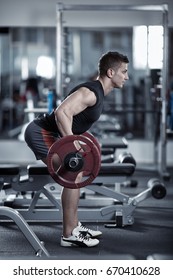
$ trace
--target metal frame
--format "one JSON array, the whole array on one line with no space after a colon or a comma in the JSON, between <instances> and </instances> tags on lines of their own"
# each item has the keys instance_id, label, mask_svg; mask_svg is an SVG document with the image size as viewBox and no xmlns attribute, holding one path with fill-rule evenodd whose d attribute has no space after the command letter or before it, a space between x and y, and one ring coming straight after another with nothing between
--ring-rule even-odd
<instances>
[{"instance_id":1,"label":"metal frame","mask_svg":"<svg viewBox=\"0 0 173 280\"><path fill-rule=\"evenodd\" d=\"M56 89L58 97L62 97L63 88L62 77L62 50L63 46L62 45L63 23L63 12L66 11L138 11L144 11L161 12L162 14L163 35L164 39L163 54L162 77L162 82L161 97L162 101L161 116L162 114L160 131L161 137L160 136L161 142L160 150L161 152L161 161L160 168L159 172L164 179L169 177L166 166L166 146L167 142L166 131L166 117L167 119L166 110L166 94L168 86L168 78L167 80L168 74L168 4L158 5L98 5L65 5L61 3L57 3L57 36L56 40L57 44L56 49L56 66L57 71L56 76Z\"/></svg>"},{"instance_id":2,"label":"metal frame","mask_svg":"<svg viewBox=\"0 0 173 280\"><path fill-rule=\"evenodd\" d=\"M42 255L45 257L49 257L49 253L45 247L42 241L39 240L39 239L32 229L21 214L17 210L10 207L3 206L2 202L0 205L0 220L2 221L3 219L7 220L11 220L17 225L19 229L25 237L26 239L30 244L34 250L36 258L37 257L41 257ZM0 193L5 183L11 184L11 186L16 187L17 187L19 182L20 176L20 167L16 165L8 165L4 166L4 164L2 167L5 172L1 171L0 178ZM15 172L13 171L16 170Z\"/></svg>"},{"instance_id":3,"label":"metal frame","mask_svg":"<svg viewBox=\"0 0 173 280\"><path fill-rule=\"evenodd\" d=\"M119 227L131 225L134 223L134 211L141 202L152 196L152 188L147 188L143 191L132 197L128 195L121 193L121 184L126 181L127 177L126 175L107 174L96 177L92 184L85 187L85 190L88 195L87 199L81 199L79 203L78 215L80 220L87 222L94 222L92 221L111 223L115 224ZM19 198L12 197L13 201L9 198L3 203L6 206L0 207L0 215L3 214L3 209L6 209L6 217L10 217L11 211L18 213L13 215L17 219L11 218L17 223L22 218L26 223L33 222L62 222L61 195L62 187L53 181L50 175L44 174L41 175L42 179L40 182L40 172L37 174L30 175L27 180L18 184L18 186L12 187L13 192L25 189L27 191L34 191L34 197L23 199L23 197ZM29 241L30 235L25 229L23 224L22 232L27 236ZM95 192L105 199L99 201L98 197L94 198ZM118 216L121 220L121 223L117 224ZM30 239L35 242L35 237ZM11 210L11 204L14 209ZM25 204L25 208L21 206ZM31 234L35 236L33 232ZM43 254L46 249L43 250ZM114 185L114 187L110 186Z\"/></svg>"}]
</instances>

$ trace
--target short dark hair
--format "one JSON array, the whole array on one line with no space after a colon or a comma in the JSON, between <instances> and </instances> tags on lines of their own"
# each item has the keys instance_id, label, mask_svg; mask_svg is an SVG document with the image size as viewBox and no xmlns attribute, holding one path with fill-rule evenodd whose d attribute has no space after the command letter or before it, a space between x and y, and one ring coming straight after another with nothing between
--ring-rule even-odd
<instances>
[{"instance_id":1,"label":"short dark hair","mask_svg":"<svg viewBox=\"0 0 173 280\"><path fill-rule=\"evenodd\" d=\"M102 55L99 61L98 67L98 71L100 76L106 76L107 74L107 70L110 68L118 68L119 66L122 62L127 63L129 63L128 57L118 52L116 52L110 51Z\"/></svg>"}]
</instances>

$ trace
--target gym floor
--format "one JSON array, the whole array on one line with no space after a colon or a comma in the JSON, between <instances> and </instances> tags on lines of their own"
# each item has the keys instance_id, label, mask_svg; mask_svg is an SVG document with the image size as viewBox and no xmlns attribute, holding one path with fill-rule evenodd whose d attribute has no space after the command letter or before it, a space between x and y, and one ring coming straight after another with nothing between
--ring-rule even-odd
<instances>
[{"instance_id":1,"label":"gym floor","mask_svg":"<svg viewBox=\"0 0 173 280\"><path fill-rule=\"evenodd\" d=\"M134 223L133 225L121 228L105 228L104 223L84 223L89 227L95 229L97 228L103 232L100 243L97 247L89 248L80 248L76 247L65 248L60 246L60 240L62 229L61 223L30 223L31 227L38 237L43 242L51 257L57 259L115 259L124 260L128 259L145 260L149 258L160 259L169 259L173 260L173 204L173 177L168 181L164 181L167 191L166 197L158 200L151 197L139 204L134 212ZM35 259L35 252L18 228L14 223L2 221L0 225L0 259ZM138 184L136 188L122 187L122 191L128 195L133 196L139 193L147 187L147 183L149 179L158 176L155 172L136 171L130 179L137 180ZM169 173L173 176L173 167L168 169Z\"/></svg>"}]
</instances>

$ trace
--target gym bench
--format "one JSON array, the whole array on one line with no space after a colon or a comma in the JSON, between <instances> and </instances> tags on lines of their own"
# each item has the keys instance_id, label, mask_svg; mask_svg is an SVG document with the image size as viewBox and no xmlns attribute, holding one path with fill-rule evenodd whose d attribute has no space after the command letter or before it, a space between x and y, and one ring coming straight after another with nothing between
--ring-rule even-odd
<instances>
[{"instance_id":1,"label":"gym bench","mask_svg":"<svg viewBox=\"0 0 173 280\"><path fill-rule=\"evenodd\" d=\"M32 230L21 214L16 210L10 207L2 206L1 204L0 209L0 221L2 217L5 217L13 221L18 227L24 235L33 248L35 252L36 256L41 256L42 254L48 257L49 255L48 251L46 249L43 244L38 238ZM15 189L15 186L18 186L20 175L20 168L18 165L6 164L5 165L1 164L0 165L0 193L3 188L7 186L8 189L8 184L13 188Z\"/></svg>"},{"instance_id":2,"label":"gym bench","mask_svg":"<svg viewBox=\"0 0 173 280\"><path fill-rule=\"evenodd\" d=\"M117 137L117 138L112 140L104 139L100 140L101 150L102 158L102 162L105 163L109 163L114 162L114 161L116 158L116 153L117 149L127 149L128 145L126 138L122 137L124 138Z\"/></svg>"},{"instance_id":3,"label":"gym bench","mask_svg":"<svg viewBox=\"0 0 173 280\"><path fill-rule=\"evenodd\" d=\"M20 209L16 210L10 207L4 206L0 206L0 216L2 221L4 216L6 220L12 220L19 228L33 248L35 252L36 257L42 257L51 258L43 243L39 240L26 221L55 221L62 220L61 210L61 206L50 191L58 187L63 188L54 183L49 174L46 166L36 164L28 166L28 176L20 176L20 170L19 166L13 165L0 165L0 190L4 187L5 189L11 187L16 192L35 192L28 209ZM115 184L122 182L128 176L132 175L135 170L134 164L125 163L121 164L102 164L99 175L94 181L92 185L85 187L89 190L110 198L114 200L115 204L104 207L100 209L79 210L79 219L87 221L102 221L113 220L114 223L104 225L107 227L120 227L133 224L134 220L132 215L137 205L142 201L153 194L152 192L154 187L152 183L150 183L150 188L132 198L117 191L104 186L104 184ZM40 209L37 208L37 203L41 194L44 194L53 205L55 207L47 210L43 207ZM40 181L40 176L42 177Z\"/></svg>"},{"instance_id":4,"label":"gym bench","mask_svg":"<svg viewBox=\"0 0 173 280\"><path fill-rule=\"evenodd\" d=\"M17 199L13 200L14 196L13 196L11 201L9 199L4 202L4 205L8 205L12 208L16 208L24 218L25 220L30 221L62 221L61 204L59 199L55 198L55 193L61 192L62 187L56 183L54 181L49 174L48 170L46 166L42 164L32 164L27 166L27 176L21 176L17 184L12 184L12 189L17 193L26 193L30 192L31 196L31 199L26 199L26 203L30 202L29 203L26 208L21 205L25 203L25 199L15 198ZM104 186L104 184L114 184L116 189L121 183L125 181L127 177L133 174L135 167L133 164L123 163L125 164L102 164L98 177L94 180L92 185L86 186L83 190L87 191L87 188L91 192L99 194L103 197L103 196L109 198L107 205L114 203L115 200L120 199L125 196L109 188ZM108 206L102 208L96 209L96 205L88 205L91 203L96 204L92 198L89 204L87 199L81 199L80 204L84 204L86 205L85 209L82 207L79 208L79 219L87 221L109 221L114 219L114 211L110 211L110 213L106 210ZM39 199L44 196L47 200L43 199ZM41 203L45 202L45 204ZM98 199L94 200L97 201Z\"/></svg>"},{"instance_id":5,"label":"gym bench","mask_svg":"<svg viewBox=\"0 0 173 280\"><path fill-rule=\"evenodd\" d=\"M133 224L134 222L133 213L138 204L149 197L153 195L152 189L152 185L144 191L133 197L121 193L120 188L121 183L125 181L127 177L132 175L135 170L135 165L130 163L102 163L99 174L92 184L84 188L84 189L97 194L103 197L103 196L109 199L108 205L97 209L95 205L91 206L88 199L81 199L79 205L85 202L85 208L79 207L79 219L83 221L94 222L96 221L101 222L108 222L113 221L114 225L106 225L109 226L116 226L120 227ZM20 178L18 184L13 185L13 189L18 192L31 192L32 194L31 200L28 208L23 208L20 206L18 210L25 220L30 221L45 221L50 222L57 221L62 221L61 205L60 198L56 199L54 194L57 192L61 192L62 187L56 183L54 181L49 174L46 165L33 164L28 166L27 169L28 173L27 178ZM40 206L40 202L51 202L48 207L41 204ZM43 195L48 199L39 199ZM17 207L12 202L11 207ZM94 203L94 199L90 200ZM114 187L112 190L112 184Z\"/></svg>"}]
</instances>

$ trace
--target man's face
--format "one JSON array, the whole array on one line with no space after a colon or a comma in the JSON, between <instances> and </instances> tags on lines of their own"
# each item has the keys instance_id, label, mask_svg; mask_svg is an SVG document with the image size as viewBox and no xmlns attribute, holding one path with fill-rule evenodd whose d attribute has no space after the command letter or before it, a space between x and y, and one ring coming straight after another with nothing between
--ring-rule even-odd
<instances>
[{"instance_id":1,"label":"man's face","mask_svg":"<svg viewBox=\"0 0 173 280\"><path fill-rule=\"evenodd\" d=\"M114 88L122 88L125 82L125 81L129 79L128 74L128 64L126 63L121 63L119 67L115 70L113 70L112 75L112 83Z\"/></svg>"}]
</instances>

